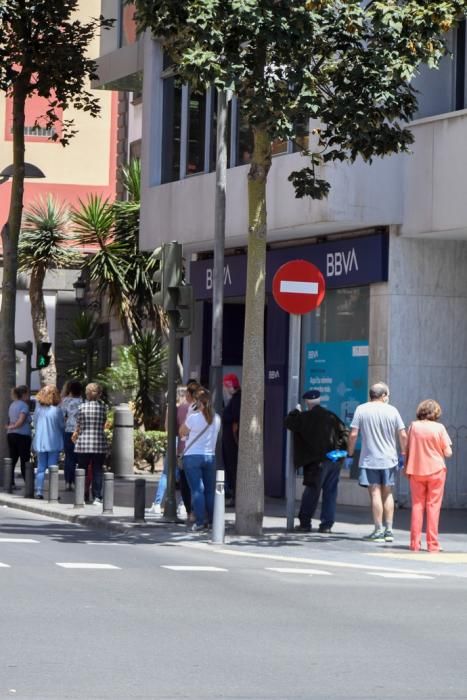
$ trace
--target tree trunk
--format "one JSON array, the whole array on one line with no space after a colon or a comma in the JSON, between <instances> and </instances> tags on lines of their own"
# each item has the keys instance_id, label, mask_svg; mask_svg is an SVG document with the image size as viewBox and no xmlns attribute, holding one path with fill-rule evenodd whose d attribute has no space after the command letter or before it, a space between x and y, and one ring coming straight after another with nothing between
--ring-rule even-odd
<instances>
[{"instance_id":1,"label":"tree trunk","mask_svg":"<svg viewBox=\"0 0 467 700\"><path fill-rule=\"evenodd\" d=\"M10 400L10 390L16 383L15 327L18 258L17 254L22 215L24 187L24 155L25 151L24 138L25 104L27 91L24 83L20 81L15 84L13 95L13 161L14 169L12 181L8 221L2 228L3 262L3 274L2 297L0 316L0 425L6 425ZM7 456L8 452L5 430L0 429L0 458Z\"/></svg>"},{"instance_id":2,"label":"tree trunk","mask_svg":"<svg viewBox=\"0 0 467 700\"><path fill-rule=\"evenodd\" d=\"M50 342L49 337L45 303L43 291L43 286L46 272L46 268L42 265L34 267L31 273L29 292L32 322L34 337L36 345L41 342ZM41 386L48 384L56 385L57 377L54 351L50 351L50 362L49 366L39 371L40 382Z\"/></svg>"},{"instance_id":3,"label":"tree trunk","mask_svg":"<svg viewBox=\"0 0 467 700\"><path fill-rule=\"evenodd\" d=\"M264 462L263 439L264 389L264 323L267 217L266 210L266 186L268 173L271 165L271 144L268 132L257 127L254 131L254 149L248 183L249 224L247 278L245 309L245 334L244 338L241 413L238 468L236 492L236 528L238 535L261 535L264 510Z\"/></svg>"}]
</instances>

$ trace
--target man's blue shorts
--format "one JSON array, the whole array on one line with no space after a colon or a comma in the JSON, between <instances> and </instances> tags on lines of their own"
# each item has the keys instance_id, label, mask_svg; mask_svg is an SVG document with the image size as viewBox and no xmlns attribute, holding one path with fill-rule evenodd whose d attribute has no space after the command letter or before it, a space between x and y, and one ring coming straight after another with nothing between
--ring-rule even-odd
<instances>
[{"instance_id":1,"label":"man's blue shorts","mask_svg":"<svg viewBox=\"0 0 467 700\"><path fill-rule=\"evenodd\" d=\"M390 486L394 486L395 482L395 477L396 467L392 467L394 468L382 469L360 468L359 473L359 485L363 487L367 487L371 485Z\"/></svg>"}]
</instances>

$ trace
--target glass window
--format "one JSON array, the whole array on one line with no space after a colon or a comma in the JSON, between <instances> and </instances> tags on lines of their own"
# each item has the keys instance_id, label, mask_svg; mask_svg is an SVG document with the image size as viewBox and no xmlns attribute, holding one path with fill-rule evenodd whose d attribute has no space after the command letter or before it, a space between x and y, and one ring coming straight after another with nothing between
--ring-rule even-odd
<instances>
[{"instance_id":1,"label":"glass window","mask_svg":"<svg viewBox=\"0 0 467 700\"><path fill-rule=\"evenodd\" d=\"M320 342L328 342L354 340L367 340L369 336L369 287L356 287L328 290L322 305L316 310L320 320Z\"/></svg>"},{"instance_id":2,"label":"glass window","mask_svg":"<svg viewBox=\"0 0 467 700\"><path fill-rule=\"evenodd\" d=\"M294 137L292 141L293 147L293 152L300 152L309 149L309 119L300 119L295 122L294 131Z\"/></svg>"},{"instance_id":3,"label":"glass window","mask_svg":"<svg viewBox=\"0 0 467 700\"><path fill-rule=\"evenodd\" d=\"M187 176L205 171L204 161L205 153L206 102L206 93L191 92L189 99L188 130Z\"/></svg>"},{"instance_id":4,"label":"glass window","mask_svg":"<svg viewBox=\"0 0 467 700\"><path fill-rule=\"evenodd\" d=\"M280 139L276 139L271 143L272 155L273 156L285 154L288 152L288 144L287 140Z\"/></svg>"},{"instance_id":5,"label":"glass window","mask_svg":"<svg viewBox=\"0 0 467 700\"><path fill-rule=\"evenodd\" d=\"M254 144L254 139L253 132L240 108L238 110L238 132L236 165L242 165L250 163L252 157Z\"/></svg>"},{"instance_id":6,"label":"glass window","mask_svg":"<svg viewBox=\"0 0 467 700\"><path fill-rule=\"evenodd\" d=\"M180 152L182 91L181 87L175 85L175 78L165 78L163 88L163 99L164 103L163 116L162 141L162 173L161 182L164 183L175 181L180 178Z\"/></svg>"}]
</instances>

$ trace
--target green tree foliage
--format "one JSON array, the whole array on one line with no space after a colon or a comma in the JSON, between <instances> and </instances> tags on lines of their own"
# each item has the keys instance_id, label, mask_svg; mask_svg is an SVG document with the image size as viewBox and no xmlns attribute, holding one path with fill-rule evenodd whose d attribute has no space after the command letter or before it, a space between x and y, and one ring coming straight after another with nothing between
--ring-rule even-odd
<instances>
[{"instance_id":1,"label":"green tree foliage","mask_svg":"<svg viewBox=\"0 0 467 700\"><path fill-rule=\"evenodd\" d=\"M13 174L8 222L2 229L3 259L3 288L0 318L0 416L4 424L7 414L10 388L15 382L15 366L14 339L18 240L22 216L24 184L24 142L25 106L28 96L39 95L49 101L40 125L53 128L53 138L66 145L75 132L73 124L66 111L70 107L87 112L92 116L97 116L100 110L97 98L89 92L89 81L96 77L96 63L88 54L89 43L101 28L111 26L112 22L101 18L82 22L75 17L80 0L62 0L55 2L48 0L9 0L0 4L0 89L12 99L13 111L12 135L13 139ZM3 433L0 438L0 457L6 453L6 443Z\"/></svg>"},{"instance_id":2,"label":"green tree foliage","mask_svg":"<svg viewBox=\"0 0 467 700\"><path fill-rule=\"evenodd\" d=\"M117 352L117 361L108 368L100 375L99 379L106 387L109 392L118 394L127 401L134 403L136 420L144 425L146 430L151 430L154 426L154 420L158 413L155 397L166 384L166 371L167 353L158 334L153 331L146 331L139 334L132 346L121 346Z\"/></svg>"},{"instance_id":3,"label":"green tree foliage","mask_svg":"<svg viewBox=\"0 0 467 700\"><path fill-rule=\"evenodd\" d=\"M31 305L31 313L34 337L36 343L49 340L46 311L43 289L46 272L50 270L77 267L81 264L82 258L72 247L72 238L68 232L68 226L69 218L67 208L50 196L45 199L40 199L30 205L26 212L19 241L19 263L18 270L30 274L29 294ZM54 356L51 352L51 362L47 368L40 370L41 385L49 383L56 384L56 369Z\"/></svg>"},{"instance_id":4,"label":"green tree foliage","mask_svg":"<svg viewBox=\"0 0 467 700\"><path fill-rule=\"evenodd\" d=\"M242 422L239 452L236 526L239 533L254 534L261 531L263 511L263 444L264 358L263 337L265 265L267 224L266 207L266 184L271 162L271 142L275 139L294 138L294 125L314 118L317 123L308 151L309 163L290 175L297 197L324 198L330 190L330 163L343 161L352 162L359 157L370 162L372 158L408 150L413 138L407 125L417 110L417 96L410 82L423 62L435 68L446 51L444 36L466 11L467 0L271 0L136 0L138 23L158 37L177 68L179 79L199 88L213 83L219 88L231 88L238 97L243 118L253 131L254 149L248 177L249 223L245 340L243 365Z\"/></svg>"},{"instance_id":5,"label":"green tree foliage","mask_svg":"<svg viewBox=\"0 0 467 700\"><path fill-rule=\"evenodd\" d=\"M128 196L126 200L113 203L99 196L91 195L72 212L74 235L81 246L97 246L97 251L86 258L84 266L99 295L107 299L110 307L116 309L120 321L130 340L134 340L148 317L154 321L158 315L153 302L153 276L158 264L154 255L139 250L140 184L141 171L140 161L135 159L122 172L123 180Z\"/></svg>"}]
</instances>

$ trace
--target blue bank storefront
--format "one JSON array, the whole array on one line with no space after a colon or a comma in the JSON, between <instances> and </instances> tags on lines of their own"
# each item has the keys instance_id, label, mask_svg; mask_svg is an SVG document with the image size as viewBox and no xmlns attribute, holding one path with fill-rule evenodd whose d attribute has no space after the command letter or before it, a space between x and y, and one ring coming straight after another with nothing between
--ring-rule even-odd
<instances>
[{"instance_id":1,"label":"blue bank storefront","mask_svg":"<svg viewBox=\"0 0 467 700\"><path fill-rule=\"evenodd\" d=\"M326 282L326 296L320 308L302 317L301 344L301 389L317 388L321 391L323 404L340 415L349 424L356 405L367 398L370 328L371 286L388 280L388 234L382 231L360 236L317 243L291 245L273 248L267 252L266 298L265 311L265 492L267 496L280 497L284 496L285 468L285 432L283 425L286 410L289 333L289 315L277 306L272 297L272 279L278 268L289 260L302 259L311 262L321 270ZM234 370L241 376L243 345L244 301L246 282L246 254L226 255L224 275L225 304L224 308L223 357L226 371ZM208 382L210 365L212 309L212 257L191 262L190 277L197 302L197 327L190 345L190 372L204 382Z\"/></svg>"}]
</instances>

